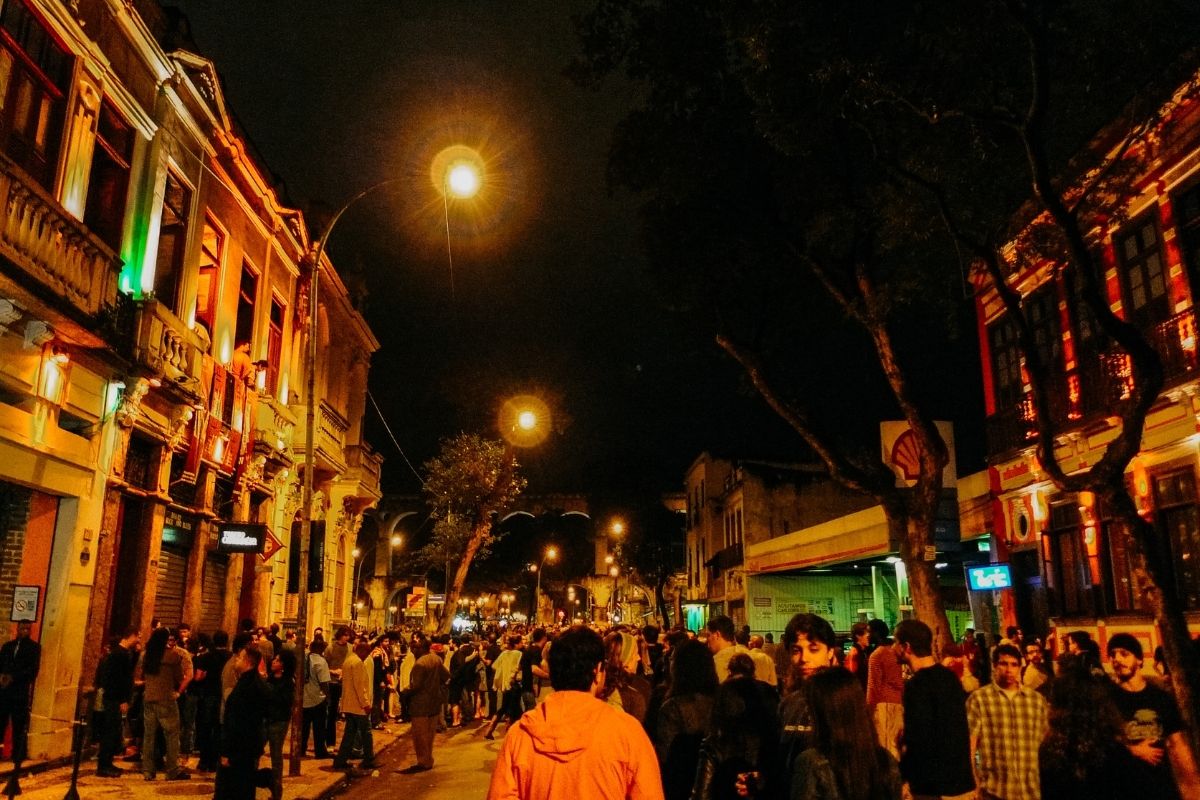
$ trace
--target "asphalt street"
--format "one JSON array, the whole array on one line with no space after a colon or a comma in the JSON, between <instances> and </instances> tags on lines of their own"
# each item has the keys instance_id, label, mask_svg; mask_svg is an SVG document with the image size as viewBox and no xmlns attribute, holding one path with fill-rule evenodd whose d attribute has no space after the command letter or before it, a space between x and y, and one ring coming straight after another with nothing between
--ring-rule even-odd
<instances>
[{"instance_id":1,"label":"asphalt street","mask_svg":"<svg viewBox=\"0 0 1200 800\"><path fill-rule=\"evenodd\" d=\"M436 737L434 748L434 767L431 771L410 775L401 774L396 771L415 763L411 738L406 731L397 742L382 753L377 775L363 773L332 796L368 800L426 800L450 798L472 800L484 798L503 738L499 733L494 741L484 740L482 722L472 722L467 727L448 730Z\"/></svg>"}]
</instances>

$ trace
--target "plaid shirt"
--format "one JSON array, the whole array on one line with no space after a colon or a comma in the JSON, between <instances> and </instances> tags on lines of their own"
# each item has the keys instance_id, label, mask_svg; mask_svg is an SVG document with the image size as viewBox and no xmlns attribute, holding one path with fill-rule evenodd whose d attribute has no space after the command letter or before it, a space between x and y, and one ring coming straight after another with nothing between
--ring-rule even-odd
<instances>
[{"instance_id":1,"label":"plaid shirt","mask_svg":"<svg viewBox=\"0 0 1200 800\"><path fill-rule=\"evenodd\" d=\"M1014 693L1005 692L993 682L971 694L967 702L967 716L972 741L976 743L977 774L980 789L986 796L1010 800L1040 800L1040 781L1038 763L1038 749L1047 727L1047 704L1042 696L1029 688L1021 687Z\"/></svg>"}]
</instances>

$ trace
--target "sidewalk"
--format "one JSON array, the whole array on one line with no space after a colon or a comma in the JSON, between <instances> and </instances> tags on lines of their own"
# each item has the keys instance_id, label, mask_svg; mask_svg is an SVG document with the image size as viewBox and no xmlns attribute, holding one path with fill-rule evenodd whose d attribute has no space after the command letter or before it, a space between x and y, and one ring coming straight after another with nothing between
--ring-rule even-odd
<instances>
[{"instance_id":1,"label":"sidewalk","mask_svg":"<svg viewBox=\"0 0 1200 800\"><path fill-rule=\"evenodd\" d=\"M161 774L156 781L145 781L137 765L118 761L118 765L129 773L119 778L99 778L95 775L96 763L94 758L82 763L77 786L81 800L150 800L163 797L194 798L211 797L214 789L214 776L193 772L190 781L166 782ZM285 742L283 793L284 800L316 800L334 789L346 779L346 772L332 770L329 760L301 759L301 776L288 777L287 746ZM22 800L64 800L70 784L71 768L69 765L22 777L20 783ZM373 743L377 755L395 743L410 730L409 724L385 723L384 730L373 730ZM265 754L259 763L260 767L269 766L269 757ZM262 788L258 793L259 798L267 798L268 790ZM0 780L0 797L2 797L6 778ZM185 763L195 765L194 756Z\"/></svg>"}]
</instances>

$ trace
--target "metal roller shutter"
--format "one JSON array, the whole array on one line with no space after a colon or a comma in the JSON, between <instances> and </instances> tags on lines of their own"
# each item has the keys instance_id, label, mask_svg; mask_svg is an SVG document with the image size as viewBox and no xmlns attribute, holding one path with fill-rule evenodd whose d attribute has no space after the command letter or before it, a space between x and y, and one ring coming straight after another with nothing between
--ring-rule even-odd
<instances>
[{"instance_id":1,"label":"metal roller shutter","mask_svg":"<svg viewBox=\"0 0 1200 800\"><path fill-rule=\"evenodd\" d=\"M226 580L228 569L228 557L221 554L209 554L206 559L203 580L201 603L201 616L196 630L210 634L222 627L224 607Z\"/></svg>"},{"instance_id":2,"label":"metal roller shutter","mask_svg":"<svg viewBox=\"0 0 1200 800\"><path fill-rule=\"evenodd\" d=\"M158 561L158 579L154 607L154 616L164 625L173 626L182 621L183 603L186 584L188 551L163 544Z\"/></svg>"}]
</instances>

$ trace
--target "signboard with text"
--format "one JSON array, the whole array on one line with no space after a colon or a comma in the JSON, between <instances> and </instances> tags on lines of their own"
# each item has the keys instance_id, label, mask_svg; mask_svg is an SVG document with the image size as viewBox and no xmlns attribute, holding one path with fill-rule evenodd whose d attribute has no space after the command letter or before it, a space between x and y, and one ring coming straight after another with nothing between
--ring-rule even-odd
<instances>
[{"instance_id":1,"label":"signboard with text","mask_svg":"<svg viewBox=\"0 0 1200 800\"><path fill-rule=\"evenodd\" d=\"M219 526L217 551L224 553L263 553L268 535L267 526L261 524L243 523L224 523Z\"/></svg>"}]
</instances>

